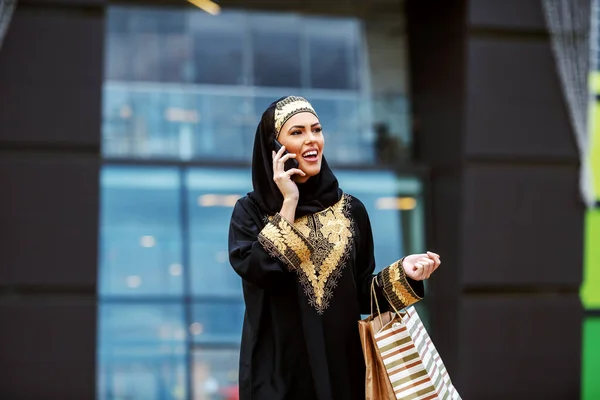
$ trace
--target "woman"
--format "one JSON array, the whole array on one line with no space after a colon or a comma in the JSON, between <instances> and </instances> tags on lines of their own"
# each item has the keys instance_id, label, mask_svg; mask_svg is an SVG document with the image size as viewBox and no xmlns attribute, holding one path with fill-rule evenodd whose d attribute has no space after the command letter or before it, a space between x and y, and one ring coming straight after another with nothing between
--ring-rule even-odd
<instances>
[{"instance_id":1,"label":"woman","mask_svg":"<svg viewBox=\"0 0 600 400\"><path fill-rule=\"evenodd\" d=\"M370 313L370 291L374 281L380 305L391 301L398 310L421 300L423 293L423 282L440 264L439 256L433 253L409 255L373 276L375 266L372 233L366 209L358 199L342 192L323 155L324 139L318 116L310 103L301 97L289 96L272 103L264 113L258 126L254 142L252 176L254 190L237 202L232 215L229 237L230 264L242 278L246 311L243 326L239 372L240 400L336 400L365 399L365 369L357 323L362 314ZM285 169L284 164L289 158L298 161L298 168ZM278 152L274 152L274 138L284 145Z\"/></svg>"}]
</instances>

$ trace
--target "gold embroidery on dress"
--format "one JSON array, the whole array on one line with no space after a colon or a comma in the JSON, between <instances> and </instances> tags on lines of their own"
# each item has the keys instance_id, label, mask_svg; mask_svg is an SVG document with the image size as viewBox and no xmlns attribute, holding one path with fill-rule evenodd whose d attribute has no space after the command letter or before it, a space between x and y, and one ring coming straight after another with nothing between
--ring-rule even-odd
<instances>
[{"instance_id":1,"label":"gold embroidery on dress","mask_svg":"<svg viewBox=\"0 0 600 400\"><path fill-rule=\"evenodd\" d=\"M295 252L301 262L310 259L311 253L308 247L298 235L294 231L291 226L288 222L282 219L279 224L279 226L283 239L287 246Z\"/></svg>"},{"instance_id":2,"label":"gold embroidery on dress","mask_svg":"<svg viewBox=\"0 0 600 400\"><path fill-rule=\"evenodd\" d=\"M353 223L349 216L349 199L344 195L340 201L332 207L310 216L304 217L295 222L294 226L308 238L314 248L309 262L303 263L298 274L300 280L303 286L310 305L314 307L318 313L323 313L328 305L351 250L354 231Z\"/></svg>"},{"instance_id":3,"label":"gold embroidery on dress","mask_svg":"<svg viewBox=\"0 0 600 400\"><path fill-rule=\"evenodd\" d=\"M304 237L309 238L311 232L311 228L309 224L309 219L307 215L296 220L294 223L295 228L301 233Z\"/></svg>"},{"instance_id":4,"label":"gold embroidery on dress","mask_svg":"<svg viewBox=\"0 0 600 400\"><path fill-rule=\"evenodd\" d=\"M289 268L296 271L310 305L320 314L327 308L343 269L350 254L353 242L354 230L353 223L349 215L349 199L345 194L340 201L333 206L318 213L299 218L294 223L292 227L287 220L279 217L271 219L259 236L259 240L272 256L273 248L277 250L275 255L284 261Z\"/></svg>"},{"instance_id":5,"label":"gold embroidery on dress","mask_svg":"<svg viewBox=\"0 0 600 400\"><path fill-rule=\"evenodd\" d=\"M390 268L390 281L392 282L392 286L394 294L398 297L402 304L406 305L410 303L407 300L407 291L403 287L400 281L401 278L399 262L395 262Z\"/></svg>"},{"instance_id":6,"label":"gold embroidery on dress","mask_svg":"<svg viewBox=\"0 0 600 400\"><path fill-rule=\"evenodd\" d=\"M409 306L420 300L420 298L411 288L402 265L402 260L400 260L387 267L382 271L383 285L384 291L388 299L396 308L401 309Z\"/></svg>"},{"instance_id":7,"label":"gold embroidery on dress","mask_svg":"<svg viewBox=\"0 0 600 400\"><path fill-rule=\"evenodd\" d=\"M267 224L261 232L261 234L265 236L274 246L278 250L282 253L285 253L287 246L279 230L275 226L271 224Z\"/></svg>"}]
</instances>

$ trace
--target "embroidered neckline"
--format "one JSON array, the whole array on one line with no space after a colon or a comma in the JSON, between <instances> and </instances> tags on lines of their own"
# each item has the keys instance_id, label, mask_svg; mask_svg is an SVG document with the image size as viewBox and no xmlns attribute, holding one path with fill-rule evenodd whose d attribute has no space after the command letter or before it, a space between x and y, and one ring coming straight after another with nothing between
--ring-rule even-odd
<instances>
[{"instance_id":1,"label":"embroidered neckline","mask_svg":"<svg viewBox=\"0 0 600 400\"><path fill-rule=\"evenodd\" d=\"M270 224L259 234L259 239L270 254L279 258L287 265L289 269L295 271L311 306L320 314L327 310L335 288L349 257L353 245L354 229L354 223L350 216L349 196L343 195L338 203L319 212L299 218L292 224L277 214L270 219Z\"/></svg>"}]
</instances>

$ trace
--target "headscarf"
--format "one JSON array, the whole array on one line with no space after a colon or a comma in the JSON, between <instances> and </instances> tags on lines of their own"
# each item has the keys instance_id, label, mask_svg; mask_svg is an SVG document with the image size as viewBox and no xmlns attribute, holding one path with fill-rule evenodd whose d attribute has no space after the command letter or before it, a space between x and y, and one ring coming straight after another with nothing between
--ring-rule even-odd
<instances>
[{"instance_id":1,"label":"headscarf","mask_svg":"<svg viewBox=\"0 0 600 400\"><path fill-rule=\"evenodd\" d=\"M252 166L252 173L253 191L247 195L256 203L264 214L273 215L281 210L283 202L283 196L273 179L272 153L273 149L273 139L277 137L281 128L292 116L301 112L308 112L317 115L310 103L301 97L293 96L288 96L279 99L271 104L264 112L256 130L253 153ZM342 190L338 187L338 182L323 155L320 173L310 178L304 183L297 183L299 190L299 199L296 211L296 218L321 211L337 203L342 195Z\"/></svg>"}]
</instances>

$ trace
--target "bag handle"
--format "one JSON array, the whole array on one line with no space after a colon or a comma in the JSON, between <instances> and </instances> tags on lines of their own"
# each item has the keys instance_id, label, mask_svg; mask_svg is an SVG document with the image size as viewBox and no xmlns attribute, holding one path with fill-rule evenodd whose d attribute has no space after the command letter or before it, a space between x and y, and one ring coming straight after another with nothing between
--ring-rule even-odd
<instances>
[{"instance_id":1,"label":"bag handle","mask_svg":"<svg viewBox=\"0 0 600 400\"><path fill-rule=\"evenodd\" d=\"M385 327L384 326L381 316L381 313L379 305L375 288L375 284L377 281L377 276L374 276L372 280L371 287L371 316L373 313L373 299L374 297L381 328ZM383 294L386 299L393 310L403 323L406 323L404 319L409 316L408 312L406 310L404 318L402 315L396 308L393 303L393 302L388 299L386 294L384 290Z\"/></svg>"},{"instance_id":2,"label":"bag handle","mask_svg":"<svg viewBox=\"0 0 600 400\"><path fill-rule=\"evenodd\" d=\"M373 299L375 299L375 301L377 309L377 313L380 321L380 325L383 326L380 309L378 302L377 296L376 294L375 285L377 278L375 275L372 280L371 287L371 315L373 315Z\"/></svg>"}]
</instances>

